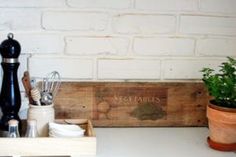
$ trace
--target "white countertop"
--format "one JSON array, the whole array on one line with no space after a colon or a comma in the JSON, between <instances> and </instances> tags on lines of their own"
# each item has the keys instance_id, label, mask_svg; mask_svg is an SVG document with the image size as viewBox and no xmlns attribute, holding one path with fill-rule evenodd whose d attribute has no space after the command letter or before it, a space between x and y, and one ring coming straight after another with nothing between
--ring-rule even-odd
<instances>
[{"instance_id":1,"label":"white countertop","mask_svg":"<svg viewBox=\"0 0 236 157\"><path fill-rule=\"evenodd\" d=\"M208 129L204 127L185 127L181 128L171 127L161 127L157 128L95 128L97 139L97 157L236 157L236 152L222 152L214 150L209 148L207 144L206 139L208 135Z\"/></svg>"}]
</instances>

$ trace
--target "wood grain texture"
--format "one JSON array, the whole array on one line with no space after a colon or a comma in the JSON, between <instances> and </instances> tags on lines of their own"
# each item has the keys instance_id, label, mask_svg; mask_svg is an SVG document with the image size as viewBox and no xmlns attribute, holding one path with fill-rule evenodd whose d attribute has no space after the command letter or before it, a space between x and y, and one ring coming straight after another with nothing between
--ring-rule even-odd
<instances>
[{"instance_id":1,"label":"wood grain texture","mask_svg":"<svg viewBox=\"0 0 236 157\"><path fill-rule=\"evenodd\" d=\"M57 95L55 104L56 118L64 118L68 119L73 118L87 118L92 120L94 126L101 127L125 127L154 126L206 126L207 122L206 115L206 106L208 103L209 97L203 83L136 83L114 82L99 82L95 83L87 82L63 82Z\"/></svg>"},{"instance_id":2,"label":"wood grain texture","mask_svg":"<svg viewBox=\"0 0 236 157\"><path fill-rule=\"evenodd\" d=\"M71 138L55 138L49 137L27 138L21 137L23 138L0 138L0 145L1 147L0 156L10 156L14 155L21 156L74 156L95 157L96 155L96 137L93 128L90 121L86 119L68 119L62 120L56 120L56 122L65 123L75 124L79 125L84 129L86 129L85 136L83 137L75 138L77 137Z\"/></svg>"}]
</instances>

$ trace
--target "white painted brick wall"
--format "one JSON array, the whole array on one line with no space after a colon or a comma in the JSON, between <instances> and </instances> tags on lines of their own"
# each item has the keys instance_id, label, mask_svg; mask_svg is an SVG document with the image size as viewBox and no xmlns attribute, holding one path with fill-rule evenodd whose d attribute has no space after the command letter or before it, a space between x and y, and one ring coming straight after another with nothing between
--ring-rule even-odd
<instances>
[{"instance_id":1,"label":"white painted brick wall","mask_svg":"<svg viewBox=\"0 0 236 157\"><path fill-rule=\"evenodd\" d=\"M18 72L19 83L25 69L29 70L32 77L36 77L40 79L53 70L57 70L62 74L62 80L89 81L169 81L190 80L201 79L201 73L198 71L204 66L217 67L220 62L224 60L226 56L231 56L236 57L236 0L119 0L115 1L109 0L0 0L0 41L6 39L7 33L12 31L15 35L15 39L21 43L22 47L22 54L20 58L21 65ZM21 103L27 103L24 98ZM29 105L24 105L23 111ZM20 82L21 90L22 86Z\"/></svg>"},{"instance_id":2,"label":"white painted brick wall","mask_svg":"<svg viewBox=\"0 0 236 157\"><path fill-rule=\"evenodd\" d=\"M117 60L105 59L100 59L102 60L98 60L98 79L135 79L133 80L140 79L160 79L160 61L158 60L149 60L127 59L123 60L121 59Z\"/></svg>"},{"instance_id":3,"label":"white painted brick wall","mask_svg":"<svg viewBox=\"0 0 236 157\"><path fill-rule=\"evenodd\" d=\"M59 35L55 35L39 33L37 34L16 34L15 37L21 44L22 48L22 53L33 54L37 53L41 54L48 53L63 53L64 51L65 44L63 36Z\"/></svg>"},{"instance_id":4,"label":"white painted brick wall","mask_svg":"<svg viewBox=\"0 0 236 157\"><path fill-rule=\"evenodd\" d=\"M66 31L73 30L77 30L90 31L88 30L95 31L101 31L105 29L107 25L108 19L108 15L104 13L98 12L67 12L69 11L63 12L58 12L53 11L49 12L45 12L43 15L42 22L43 27L47 30L68 30Z\"/></svg>"},{"instance_id":5,"label":"white painted brick wall","mask_svg":"<svg viewBox=\"0 0 236 157\"><path fill-rule=\"evenodd\" d=\"M236 53L236 38L224 38L226 39L220 38L210 38L205 39L202 39L198 40L197 45L197 53L201 55L210 56L223 56L227 55L230 56L234 56Z\"/></svg>"},{"instance_id":6,"label":"white painted brick wall","mask_svg":"<svg viewBox=\"0 0 236 157\"><path fill-rule=\"evenodd\" d=\"M152 10L163 11L194 11L198 9L198 0L136 0L135 7L138 9Z\"/></svg>"},{"instance_id":7,"label":"white painted brick wall","mask_svg":"<svg viewBox=\"0 0 236 157\"><path fill-rule=\"evenodd\" d=\"M196 59L188 58L190 59L185 58L187 59L174 59L164 60L163 63L163 67L162 72L164 79L169 79L173 80L178 79L184 79L182 80L189 79L201 79L202 77L202 73L199 71L204 67L216 68L223 60L219 60L213 59L215 60L205 59Z\"/></svg>"},{"instance_id":8,"label":"white painted brick wall","mask_svg":"<svg viewBox=\"0 0 236 157\"><path fill-rule=\"evenodd\" d=\"M66 0L6 0L8 1L4 0L0 0L0 7L21 7L25 8L30 7L64 7L66 6L65 1Z\"/></svg>"},{"instance_id":9,"label":"white painted brick wall","mask_svg":"<svg viewBox=\"0 0 236 157\"><path fill-rule=\"evenodd\" d=\"M193 39L183 38L170 37L168 38L152 38L140 37L134 39L134 44L133 46L134 52L140 55L156 55L161 56L159 55L168 56L190 56L194 54L194 50L195 44Z\"/></svg>"},{"instance_id":10,"label":"white painted brick wall","mask_svg":"<svg viewBox=\"0 0 236 157\"><path fill-rule=\"evenodd\" d=\"M236 1L234 0L201 0L200 10L202 11L211 12L228 13L236 13Z\"/></svg>"},{"instance_id":11,"label":"white painted brick wall","mask_svg":"<svg viewBox=\"0 0 236 157\"><path fill-rule=\"evenodd\" d=\"M200 79L202 75L198 72L202 66L209 65L213 67L227 56L231 56L236 57L236 17L235 0L121 0L117 1L105 0L12 0L7 1L0 0L0 41L4 40L8 32L13 32L15 35L15 39L21 43L23 58L20 60L22 68L18 71L20 76L24 70L30 70L31 76L40 78L45 76L49 72L53 70L58 70L62 75L64 80L81 80L94 81L98 80L107 81L116 80L123 81L125 80L156 81L196 79Z\"/></svg>"},{"instance_id":12,"label":"white painted brick wall","mask_svg":"<svg viewBox=\"0 0 236 157\"><path fill-rule=\"evenodd\" d=\"M41 26L40 22L41 20L41 16L39 10L35 9L0 9L0 31L7 30L22 30L26 31L35 30L39 30Z\"/></svg>"},{"instance_id":13,"label":"white painted brick wall","mask_svg":"<svg viewBox=\"0 0 236 157\"><path fill-rule=\"evenodd\" d=\"M115 1L107 0L68 0L68 5L72 7L85 8L110 8L119 9L130 8L132 3L131 4L132 0L119 0Z\"/></svg>"},{"instance_id":14,"label":"white painted brick wall","mask_svg":"<svg viewBox=\"0 0 236 157\"><path fill-rule=\"evenodd\" d=\"M114 37L108 36L100 36L98 37L70 37L66 38L66 51L68 54L89 55L93 55L100 54L107 55L111 54L112 55L116 55L127 54L127 53L129 46L129 40L125 38Z\"/></svg>"},{"instance_id":15,"label":"white painted brick wall","mask_svg":"<svg viewBox=\"0 0 236 157\"><path fill-rule=\"evenodd\" d=\"M65 57L61 56L61 57L50 56L41 57L36 56L29 58L29 70L30 74L34 77L44 77L49 73L55 70L59 72L63 78L78 79L76 78L85 79L92 79L93 75L93 60L89 59L84 59L72 57Z\"/></svg>"},{"instance_id":16,"label":"white painted brick wall","mask_svg":"<svg viewBox=\"0 0 236 157\"><path fill-rule=\"evenodd\" d=\"M125 34L147 34L166 33L171 33L175 32L176 20L175 16L167 15L162 15L142 14L122 14L114 17L112 25L115 32Z\"/></svg>"},{"instance_id":17,"label":"white painted brick wall","mask_svg":"<svg viewBox=\"0 0 236 157\"><path fill-rule=\"evenodd\" d=\"M181 16L180 21L180 32L184 33L197 34L201 34L220 35L230 35L228 36L236 35L236 18L234 17L222 17L204 16L196 16L189 15L185 16Z\"/></svg>"}]
</instances>

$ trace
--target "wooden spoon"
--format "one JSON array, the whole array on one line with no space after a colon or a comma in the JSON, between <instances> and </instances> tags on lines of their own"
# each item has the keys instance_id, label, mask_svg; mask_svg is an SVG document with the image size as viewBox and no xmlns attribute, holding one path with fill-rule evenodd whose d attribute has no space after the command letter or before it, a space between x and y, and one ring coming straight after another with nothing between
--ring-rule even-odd
<instances>
[{"instance_id":1,"label":"wooden spoon","mask_svg":"<svg viewBox=\"0 0 236 157\"><path fill-rule=\"evenodd\" d=\"M30 76L28 71L26 71L25 70L24 75L22 78L22 82L25 89L26 94L28 97L30 105L31 104L33 103L33 98L32 100L31 93L30 92L32 88L30 82Z\"/></svg>"},{"instance_id":2,"label":"wooden spoon","mask_svg":"<svg viewBox=\"0 0 236 157\"><path fill-rule=\"evenodd\" d=\"M33 100L37 103L37 105L41 106L41 101L40 103L41 95L39 89L35 87L36 88L34 88L29 92L31 92L31 96Z\"/></svg>"}]
</instances>

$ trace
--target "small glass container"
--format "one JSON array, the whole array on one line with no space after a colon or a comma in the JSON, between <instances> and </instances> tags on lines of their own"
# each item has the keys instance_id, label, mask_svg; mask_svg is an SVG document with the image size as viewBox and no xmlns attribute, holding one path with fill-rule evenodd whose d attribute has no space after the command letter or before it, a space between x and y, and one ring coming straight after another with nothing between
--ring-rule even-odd
<instances>
[{"instance_id":1,"label":"small glass container","mask_svg":"<svg viewBox=\"0 0 236 157\"><path fill-rule=\"evenodd\" d=\"M11 138L15 138L20 137L19 131L18 128L18 124L19 122L17 120L13 119L11 120L9 120L8 123L9 127L8 131L8 135L7 136Z\"/></svg>"},{"instance_id":2,"label":"small glass container","mask_svg":"<svg viewBox=\"0 0 236 157\"><path fill-rule=\"evenodd\" d=\"M35 120L28 120L27 123L27 128L26 132L25 137L33 138L38 137L37 126L37 121Z\"/></svg>"}]
</instances>

